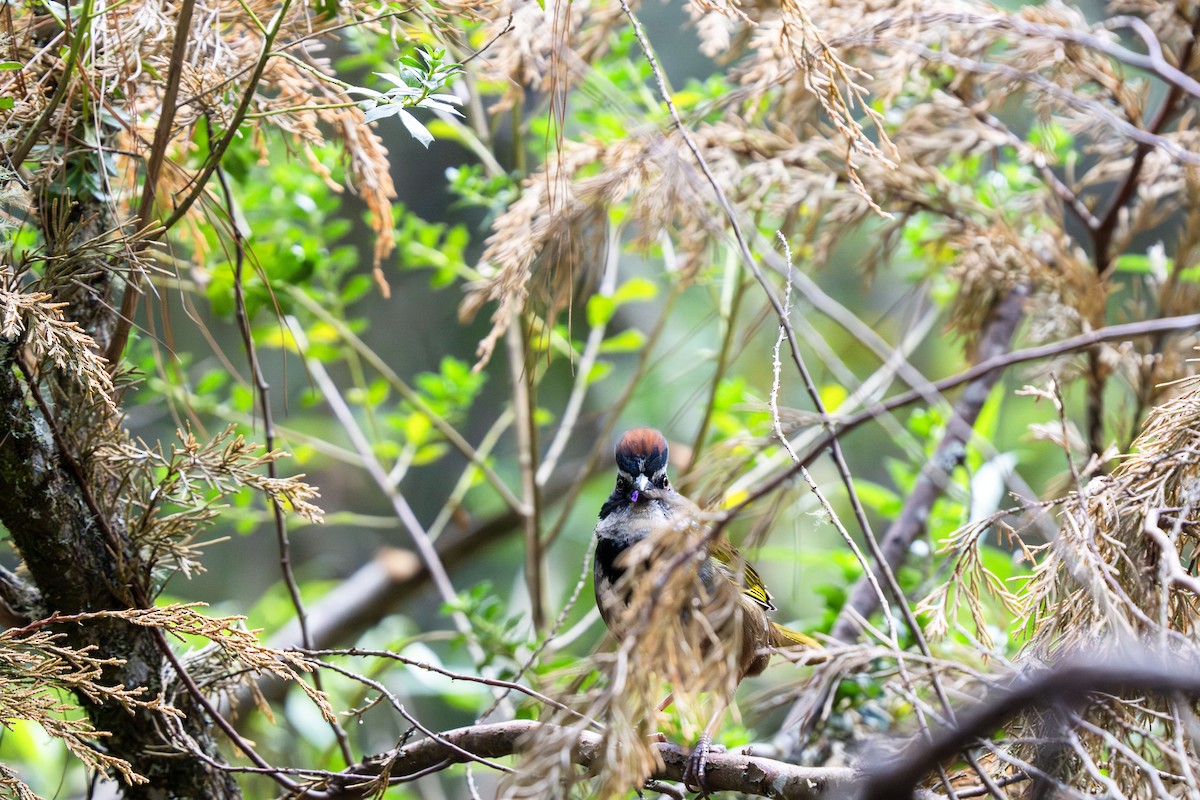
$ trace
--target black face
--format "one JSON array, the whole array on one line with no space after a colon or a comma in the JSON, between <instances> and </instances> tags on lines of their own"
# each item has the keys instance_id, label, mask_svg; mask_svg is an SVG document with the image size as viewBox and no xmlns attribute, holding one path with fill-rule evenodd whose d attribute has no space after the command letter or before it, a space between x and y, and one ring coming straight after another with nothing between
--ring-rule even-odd
<instances>
[{"instance_id":1,"label":"black face","mask_svg":"<svg viewBox=\"0 0 1200 800\"><path fill-rule=\"evenodd\" d=\"M634 488L637 478L636 474L631 481L624 473L619 473L613 493L636 503L640 492ZM664 471L653 473L642 472L637 474L645 474L651 488L664 490L670 487L669 479Z\"/></svg>"},{"instance_id":2,"label":"black face","mask_svg":"<svg viewBox=\"0 0 1200 800\"><path fill-rule=\"evenodd\" d=\"M668 451L665 441L661 442L637 442L641 447L620 448L615 452L616 463L619 471L635 478L639 473L651 477L660 472L665 476L668 459Z\"/></svg>"},{"instance_id":3,"label":"black face","mask_svg":"<svg viewBox=\"0 0 1200 800\"><path fill-rule=\"evenodd\" d=\"M601 511L601 519L615 509L633 503L643 502L648 499L645 493L651 490L667 490L670 485L667 475L668 447L665 438L657 431L650 429L634 429L624 434L617 446L615 456L618 473L615 487Z\"/></svg>"}]
</instances>

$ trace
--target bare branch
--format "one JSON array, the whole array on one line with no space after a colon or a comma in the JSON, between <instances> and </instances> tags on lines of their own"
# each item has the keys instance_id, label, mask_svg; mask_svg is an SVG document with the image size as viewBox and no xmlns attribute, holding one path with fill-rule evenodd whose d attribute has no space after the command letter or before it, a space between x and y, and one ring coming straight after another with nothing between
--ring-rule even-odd
<instances>
[{"instance_id":1,"label":"bare branch","mask_svg":"<svg viewBox=\"0 0 1200 800\"><path fill-rule=\"evenodd\" d=\"M958 723L937 732L932 741L914 744L892 757L874 760L877 765L869 770L859 798L863 800L911 800L918 785L935 767L978 740L987 737L1025 710L1077 707L1096 694L1138 693L1200 695L1200 675L1191 663L1142 662L1129 655L1137 650L1128 649L1108 664L1074 662L1016 677L1007 687L997 690L975 708L959 714Z\"/></svg>"},{"instance_id":2,"label":"bare branch","mask_svg":"<svg viewBox=\"0 0 1200 800\"><path fill-rule=\"evenodd\" d=\"M466 761L461 751L469 752L476 758L497 758L521 752L534 733L552 727L533 721L513 721L467 727L440 733L438 739L426 739L371 758L342 773L339 779L327 781L324 786L307 790L303 795L306 800L350 800L370 795L373 779L385 772L392 783L400 783ZM843 800L850 798L856 772L843 768L809 768L739 753L709 754L705 785L712 791L738 791L748 794L792 800ZM652 779L663 781L681 781L689 751L676 745L660 744L656 747L664 763ZM602 739L598 733L582 732L571 751L572 762L584 768L597 764L602 754Z\"/></svg>"},{"instance_id":3,"label":"bare branch","mask_svg":"<svg viewBox=\"0 0 1200 800\"><path fill-rule=\"evenodd\" d=\"M922 468L915 485L909 493L903 509L885 533L880 546L889 566L894 570L902 564L913 542L925 529L933 503L941 494L950 474L966 455L966 444L971 439L973 425L1000 376L998 372L988 372L969 383L955 404L945 434L930 459ZM1003 356L1019 323L1024 317L1023 306L1028 291L1018 288L1000 300L993 312L992 319L981 334L980 351L984 361ZM868 618L878 605L879 600L874 583L865 576L857 581L831 630L831 636L846 642L856 638L860 630L857 617Z\"/></svg>"},{"instance_id":4,"label":"bare branch","mask_svg":"<svg viewBox=\"0 0 1200 800\"><path fill-rule=\"evenodd\" d=\"M834 429L819 437L801 458L800 462L782 471L747 493L741 502L724 512L727 517L735 516L744 507L773 491L796 475L800 468L809 466L836 437L871 420L881 414L910 404L923 398L929 390L942 392L976 380L982 376L1021 363L1049 358L1083 350L1102 342L1122 340L1168 332L1180 332L1200 328L1200 314L1160 318L1104 327L1056 342L1016 351L987 359L958 374L932 382L930 386L905 392L848 416L831 419Z\"/></svg>"}]
</instances>

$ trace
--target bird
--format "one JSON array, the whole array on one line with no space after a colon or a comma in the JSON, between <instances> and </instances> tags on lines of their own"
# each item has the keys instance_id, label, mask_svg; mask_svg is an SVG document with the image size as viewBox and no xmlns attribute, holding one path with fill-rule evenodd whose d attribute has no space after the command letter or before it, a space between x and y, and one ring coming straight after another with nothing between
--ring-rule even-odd
<instances>
[{"instance_id":1,"label":"bird","mask_svg":"<svg viewBox=\"0 0 1200 800\"><path fill-rule=\"evenodd\" d=\"M736 685L744 678L760 674L767 666L773 649L799 647L818 649L822 646L809 636L774 622L766 614L776 608L760 575L721 531L714 534L704 523L705 515L697 505L674 489L668 476L668 443L661 432L650 428L633 428L622 435L614 449L617 472L615 487L601 508L595 530L594 583L597 606L609 630L620 641L635 630L639 620L633 599L649 597L643 575L652 575L656 562L668 561L687 573L683 591L695 594L679 603L682 618L698 612L702 616L700 642L676 642L676 660L695 659L693 674L706 671L712 662L700 663L716 648L731 667L728 690L692 752L685 773L685 784L703 787L704 763L711 746L711 738ZM658 709L667 707L670 696Z\"/></svg>"}]
</instances>

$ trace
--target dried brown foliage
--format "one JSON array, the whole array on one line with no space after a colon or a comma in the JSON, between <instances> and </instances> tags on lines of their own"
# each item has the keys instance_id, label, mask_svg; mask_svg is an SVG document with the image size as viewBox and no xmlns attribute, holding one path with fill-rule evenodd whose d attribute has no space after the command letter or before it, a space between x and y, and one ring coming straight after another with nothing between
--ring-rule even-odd
<instances>
[{"instance_id":1,"label":"dried brown foliage","mask_svg":"<svg viewBox=\"0 0 1200 800\"><path fill-rule=\"evenodd\" d=\"M121 620L136 625L209 641L210 647L190 656L186 663L192 676L211 674L211 690L230 680L224 676L239 675L243 681L252 676L267 673L300 683L327 719L334 715L323 695L298 679L311 669L303 657L264 646L254 631L245 630L243 617L207 617L191 605L172 604L153 608L66 615L57 613L23 627L0 631L0 706L6 720L25 720L40 726L92 770L111 772L129 784L147 784L149 778L136 772L131 762L109 753L103 742L112 733L95 727L70 699L71 695L93 703L113 703L132 712L137 709L150 711L163 722L164 729L176 731L171 744L181 753L193 753L197 745L177 723L184 713L172 703L187 692L176 675L158 695L149 695L143 686L128 687L108 680L111 668L123 666L122 660L100 655L97 647L74 648L65 644L61 626L86 625L101 620ZM18 796L34 796L12 775L5 776Z\"/></svg>"},{"instance_id":2,"label":"dried brown foliage","mask_svg":"<svg viewBox=\"0 0 1200 800\"><path fill-rule=\"evenodd\" d=\"M505 796L520 797L560 797L582 778L570 760L563 760L563 748L571 748L578 735L602 720L604 729L591 770L598 778L594 791L601 797L621 797L640 786L663 768L661 752L655 746L660 737L694 743L714 718L724 718L741 676L743 610L725 592L739 591L732 583L709 590L700 579L698 565L708 553L708 514L698 518L680 518L657 529L622 557L627 570L616 588L617 595L629 597L629 605L618 613L618 629L626 631L613 650L597 657L606 682L570 698L570 705L583 716L550 710L547 728L530 736L523 761Z\"/></svg>"},{"instance_id":3,"label":"dried brown foliage","mask_svg":"<svg viewBox=\"0 0 1200 800\"><path fill-rule=\"evenodd\" d=\"M699 4L693 9L706 50L730 60L735 86L699 119L686 121L714 178L745 219L769 218L804 240L804 259L819 265L848 237L867 235L876 242L864 267L869 270L895 252L901 227L921 215L934 221L923 246L951 267L958 286L955 326L969 338L980 327L980 317L1008 287L1022 282L1035 287L1034 341L1070 335L1102 325L1110 289L1098 276L1140 231L1152 230L1173 209L1189 207L1197 160L1187 122L1167 115L1153 132L1140 129L1154 113L1145 85L1124 75L1121 59L1129 54L1106 29L1061 3L1020 9L967 11L959 4L837 3L813 7ZM535 279L538 261L555 240L580 236L596 203L630 208L637 242L652 243L666 236L679 251L679 271L687 274L711 257L726 229L699 166L670 123L635 130L624 141L567 143L543 173L529 178L522 199L497 221L480 269L486 279L469 290L462 312L470 317L486 302L496 302L492 331L479 349L484 362L515 310L527 308L530 281L574 281L570 266ZM572 52L562 50L623 21L604 13L584 23L575 18L553 39L545 26L516 31L495 43L495 63L544 64L524 77L544 93L581 80ZM1035 126L1052 123L1077 136L1088 167L1058 177L1055 153L1020 136L1007 122L1015 98L1036 111ZM1068 228L1081 219L1091 226L1106 210L1099 188L1127 173L1135 160L1139 171L1131 199L1096 236L1107 237L1098 265ZM1016 152L1014 171L990 198L952 177L955 168ZM1150 17L1153 36L1165 43L1185 41L1191 17L1164 7ZM1160 308L1181 307L1173 296L1177 281L1167 277L1156 300ZM1149 142L1149 156L1136 148Z\"/></svg>"},{"instance_id":4,"label":"dried brown foliage","mask_svg":"<svg viewBox=\"0 0 1200 800\"><path fill-rule=\"evenodd\" d=\"M1176 394L1151 411L1131 453L1111 475L1088 479L1063 505L1059 538L1048 548L1024 599L1026 623L1032 631L1028 651L1038 659L1055 660L1101 643L1150 649L1182 658L1185 663L1200 663L1197 629L1200 583L1195 574L1197 547L1197 481L1200 476L1196 436L1200 426L1200 385L1193 376L1169 388ZM1120 786L1120 797L1160 796L1164 783L1192 785L1197 768L1194 711L1188 704L1164 699L1112 698L1085 711L1078 735L1070 740L1070 756L1062 767L1073 786ZM1110 752L1104 771L1096 766L1097 753Z\"/></svg>"},{"instance_id":5,"label":"dried brown foliage","mask_svg":"<svg viewBox=\"0 0 1200 800\"><path fill-rule=\"evenodd\" d=\"M129 521L130 537L143 548L146 565L151 569L168 568L188 575L202 567L199 553L192 546L196 537L218 516L225 498L249 488L285 506L313 524L323 521L322 510L310 502L320 496L316 489L300 480L303 476L272 478L263 474L263 467L289 455L283 451L261 452L262 448L245 440L232 425L207 442L200 442L191 431L179 432L179 441L165 454L160 444L154 447L128 440L112 441L98 448L94 457L102 469L128 488L116 498L120 504L111 511Z\"/></svg>"},{"instance_id":6,"label":"dried brown foliage","mask_svg":"<svg viewBox=\"0 0 1200 800\"><path fill-rule=\"evenodd\" d=\"M629 236L642 246L668 241L684 276L722 250L729 228L714 193L731 198L738 222L769 220L803 245L803 260L820 268L838 246L859 235L873 240L864 267L869 273L896 256L905 229L924 219L920 246L953 283L953 327L972 343L999 300L1015 289L1028 290L1026 342L1050 342L1102 327L1113 314L1140 320L1187 307L1196 285L1182 276L1196 265L1195 189L1199 159L1193 127L1199 12L1195 7L1138 3L1137 18L1092 22L1076 9L1056 3L1010 11L959 4L851 3L812 6L698 3L691 9L707 53L729 60L737 85L715 103L682 120L700 152L695 158L676 124L638 129L622 140L568 144L496 223L480 269L486 279L470 288L462 309L469 315L494 301L493 330L480 346L481 365L518 313L554 314L530 288L533 281L571 281L570 272L543 256L584 227L597 206L630 209ZM1062 503L1060 540L1046 548L1012 535L1010 547L1038 567L1030 586L1011 586L984 567L979 548L995 519L963 529L945 544L956 555L952 573L923 604L934 640L953 632L974 638L975 648L951 648L946 660L894 653L892 691L927 715L946 714L945 690L974 694L1018 668L996 653L986 605L994 601L1026 615L1027 657L1052 659L1115 635L1170 651L1192 651L1196 594L1192 459L1196 409L1171 381L1194 371L1187 359L1195 338L1184 336L1096 345L1083 360L1074 353L1048 366L1067 381L1082 381L1093 401L1084 433L1068 419L1044 426L1091 475L1113 454L1105 433L1104 386L1117 377L1137 400L1137 414L1155 406L1129 457L1111 477L1095 477L1063 501L1051 495L1020 510L1030 518ZM1195 789L1190 707L1132 700L1103 703L1078 719L1052 777L1078 790L1164 796L1164 782ZM965 775L974 784L1049 769L1030 754L1047 751L1056 731L1032 724L1014 729ZM1116 301L1115 265L1139 235L1165 235L1177 237L1138 297ZM618 687L600 717L619 720L619 729L640 731L654 694L629 685L620 647L610 678ZM587 41L587 24L554 40L516 36L497 45L500 52L551 65L560 41ZM628 774L649 775L648 749L632 741L608 754ZM543 791L566 775L548 743L530 763ZM832 679L861 671L880 654L834 658L821 672ZM962 179L990 160L1008 165L991 190ZM1016 103L1033 112L1029 124L1050 134L1039 141L1012 124ZM1158 61L1127 48L1111 31L1131 27ZM1052 143L1056 129L1074 136L1066 164ZM562 56L561 81L579 80L568 55ZM552 69L527 75L549 92ZM1165 100L1150 93L1155 80L1169 87ZM1150 71L1152 80L1131 78L1130 65ZM602 16L597 28L622 20ZM985 661L996 673L976 671Z\"/></svg>"},{"instance_id":7,"label":"dried brown foliage","mask_svg":"<svg viewBox=\"0 0 1200 800\"><path fill-rule=\"evenodd\" d=\"M1086 658L1100 652L1119 667L1122 653L1139 657L1157 653L1185 670L1200 664L1196 638L1200 581L1196 576L1197 426L1200 422L1200 389L1194 376L1168 387L1172 395L1151 410L1132 451L1110 475L1076 476L1076 488L1054 506L1059 535L1049 544L1026 545L1016 531L1009 531L1035 569L1027 585L1004 585L979 562L980 536L996 519L967 529L945 544L954 557L954 573L924 604L934 616L933 633L941 635L960 607L967 608L982 639L989 639L980 605L984 598L997 598L1021 615L1020 628L1027 634L1021 660L993 670L987 680L971 679L975 692L1011 671ZM1128 696L1102 695L1079 711L1056 715L1037 710L1025 713L1008 727L1005 737L989 743L988 770L996 780L1039 774L1061 786L1085 793L1103 791L1117 797L1161 797L1196 784L1195 705L1176 697L1135 693ZM1056 387L1049 390L1028 390L1062 410Z\"/></svg>"},{"instance_id":8,"label":"dried brown foliage","mask_svg":"<svg viewBox=\"0 0 1200 800\"><path fill-rule=\"evenodd\" d=\"M327 41L349 25L366 24L378 10L368 4L338 4L335 15L322 15L304 3L198 3L161 7L137 2L99 10L88 4L81 21L93 43L89 49L62 54L44 39L57 25L55 18L31 5L14 10L8 17L7 58L25 65L21 70L4 72L0 93L15 100L6 122L10 137L17 136L15 163L37 159L35 187L60 179L64 160L53 151L76 125L77 103L118 105L120 113L105 120L85 120L84 125L118 126L103 190L114 198L152 197L157 201L141 224L174 218L199 199L201 209L222 203L207 178L220 156L197 146L207 136L213 148L236 127L240 135L262 142L275 130L286 135L298 153L315 165L312 149L330 140L342 145L352 189L364 199L376 237L375 276L385 292L381 264L395 246L391 208L396 193L389 174L387 151L379 137L362 122L362 112L346 94L347 84L333 76L330 61L322 55ZM156 141L163 95L174 83L184 101L176 109L165 141ZM182 60L176 61L171 48L185 9L192 19ZM161 162L156 185L144 186L144 163ZM44 201L35 195L25 199L26 206ZM386 15L377 25L399 24Z\"/></svg>"},{"instance_id":9,"label":"dried brown foliage","mask_svg":"<svg viewBox=\"0 0 1200 800\"><path fill-rule=\"evenodd\" d=\"M498 86L490 113L519 115L544 100L555 125L550 157L524 174L519 197L498 216L460 308L464 319L491 310L476 369L485 369L509 329L553 332L555 316L591 293L611 241L658 256L678 291L702 281L710 263L727 260L752 273L771 257L761 233L781 230L804 268L825 269L838 249L861 243L864 280L918 250L923 278L950 287L949 324L973 348L1001 299L1027 290L1025 343L1048 342L1101 328L1113 318L1140 320L1195 309L1200 238L1200 142L1194 129L1200 12L1194 5L1121 0L1100 23L1057 1L1013 10L953 2L696 0L688 6L704 52L728 65L726 90L699 106L646 112L617 137L597 131L568 141L567 106L579 94L604 96L592 66L635 21L624 3L445 3L377 13L376 5L241 2L85 3L82 19L55 19L48 4L4 7L5 58L23 66L0 74L0 96L12 99L0 138L30 187L5 193L13 221L38 227L44 242L0 264L0 337L4 400L18 434L43 443L39 458L64 465L54 494L67 495L112 579L97 613L62 613L0 635L0 711L42 725L90 767L140 782L133 754L113 755L95 746L118 733L74 715L57 691L162 723L169 751L222 763L202 728L225 721L204 705L207 696L264 673L299 682L337 734L336 716L321 691L300 680L313 662L266 646L235 617L207 617L191 606L151 607L166 574L200 570L196 541L228 496L248 488L314 522L316 489L299 479L262 475L283 453L258 451L230 429L206 442L185 430L171 447L139 442L122 431L121 394L122 316L153 269L159 219L187 249L200 283L206 280L209 224L240 248L215 172L235 135L260 146L279 136L308 168L327 177L314 149L335 141L369 213L376 281L387 292L381 266L395 246L389 155L323 54L324 40L355 24L400 33L415 24L458 44L467 18L491 45L471 69L475 86ZM1027 501L1022 514L1058 509L1059 536L1047 547L1013 534L1011 548L1037 567L1028 587L1011 587L986 568L979 551L989 524L967 526L944 544L954 558L948 577L921 605L938 652L905 652L897 614L868 629L875 643L834 652L816 678L885 680L888 709L915 708L918 725L951 712L948 696L973 693L1022 666L993 651L987 602L1024 614L1027 659L1057 659L1099 639L1195 656L1198 388L1187 376L1194 337L1162 335L1094 345L1049 365L1062 380L1085 387L1086 422L1062 418L1034 430L1080 461L1066 496ZM571 791L583 779L570 752L582 727L603 724L598 793L625 794L663 767L646 735L674 720L690 740L737 683L727 639L684 610L699 591L674 555L695 551L696 530L678 528L653 541L655 567L633 577L630 634L602 657L602 684L573 675L548 728L525 745L511 794L543 797ZM1046 772L1068 789L1127 797L1197 793L1193 708L1179 701L1109 698L1080 713L1062 733L1034 714L984 746L964 778L973 784ZM162 679L149 697L112 679L128 662L66 638L90 622L207 641L177 669L172 650L143 637L139 668ZM522 498L486 475L526 528L532 573L554 536L539 528L535 453L524 452ZM768 454L760 441L744 463L749 476L784 481L811 413L773 409L788 420L789 447ZM1153 259L1139 293L1121 294L1119 261L1146 237L1168 238L1172 258ZM422 551L429 572L443 581L435 549L396 486L380 485ZM689 479L709 487L728 484L728 462L714 456ZM1116 382L1134 400L1129 418L1114 426L1106 391ZM354 676L379 701L407 713L380 680ZM537 442L530 402L513 404L527 442ZM73 185L81 156L101 163L86 187ZM521 352L511 366L514 386L537 372ZM1116 448L1134 451L1108 476L1102 468ZM17 778L0 768L0 787L28 797ZM372 788L386 789L391 762L372 773ZM454 442L482 472L489 456ZM357 454L390 480L368 443ZM1129 48L1113 31L1131 31L1147 54ZM654 711L667 690L676 693L669 715ZM335 777L312 770L300 777L316 786ZM1131 445L1111 431L1143 431ZM126 306L112 288L128 278ZM278 769L281 791L297 789ZM254 755L234 734L234 751Z\"/></svg>"}]
</instances>

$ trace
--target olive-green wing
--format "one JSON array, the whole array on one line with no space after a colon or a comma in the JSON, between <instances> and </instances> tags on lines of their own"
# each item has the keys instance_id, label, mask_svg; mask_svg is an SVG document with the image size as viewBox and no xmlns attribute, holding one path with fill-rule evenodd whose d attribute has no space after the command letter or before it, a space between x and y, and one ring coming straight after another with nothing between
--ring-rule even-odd
<instances>
[{"instance_id":1,"label":"olive-green wing","mask_svg":"<svg viewBox=\"0 0 1200 800\"><path fill-rule=\"evenodd\" d=\"M743 593L757 604L767 610L775 610L771 597L761 577L750 563L741 556L728 541L717 541L712 547L710 555L720 563L723 570L733 581L740 577Z\"/></svg>"}]
</instances>

